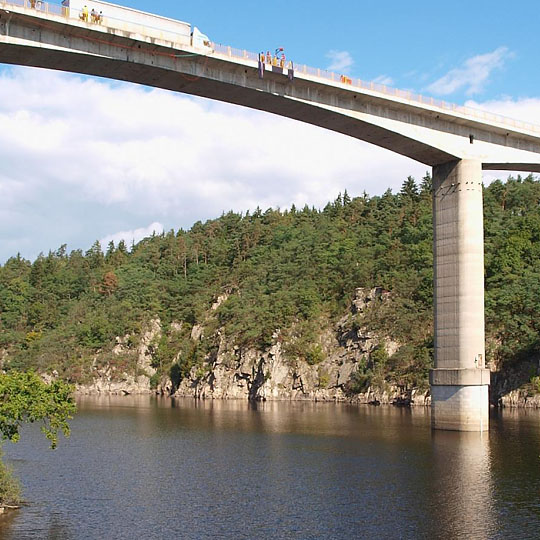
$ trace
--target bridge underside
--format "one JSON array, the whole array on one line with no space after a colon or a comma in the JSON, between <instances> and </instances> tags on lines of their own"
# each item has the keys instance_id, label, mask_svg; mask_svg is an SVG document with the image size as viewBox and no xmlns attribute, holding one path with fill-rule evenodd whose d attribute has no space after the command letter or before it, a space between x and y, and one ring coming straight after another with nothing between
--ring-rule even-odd
<instances>
[{"instance_id":1,"label":"bridge underside","mask_svg":"<svg viewBox=\"0 0 540 540\"><path fill-rule=\"evenodd\" d=\"M59 70L126 81L217 100L272 113L335 131L382 147L433 167L435 355L435 368L430 375L432 391L432 420L434 428L479 431L488 429L488 399L489 371L485 368L483 254L482 170L518 170L540 173L540 134L474 118L422 104L299 74L291 82L286 75L265 71L262 79L256 62L228 57L104 27L66 19L59 16L45 17L34 11L22 9L0 10L0 62Z\"/></svg>"},{"instance_id":2,"label":"bridge underside","mask_svg":"<svg viewBox=\"0 0 540 540\"><path fill-rule=\"evenodd\" d=\"M518 131L505 125L495 125L415 102L298 74L291 82L286 75L267 71L261 80L256 62L213 54L184 45L179 45L96 25L90 25L59 16L44 17L31 10L12 10L8 13L0 9L0 62L53 69L126 81L231 103L283 116L344 134L390 150L430 166L435 166L459 159L478 159L485 168L539 172L540 136Z\"/></svg>"},{"instance_id":3,"label":"bridge underside","mask_svg":"<svg viewBox=\"0 0 540 540\"><path fill-rule=\"evenodd\" d=\"M10 64L51 69L130 82L242 106L274 114L314 125L368 142L406 156L430 166L434 163L443 163L455 158L455 156L411 138L398 134L372 123L343 115L341 111L335 111L321 107L309 102L300 101L290 96L248 88L239 89L236 83L207 78L191 80L198 75L188 75L166 67L146 66L142 69L136 64L106 57L95 57L88 59L72 52L58 51L51 55L49 49L33 48L7 50L0 46L0 62ZM170 59L171 65L175 61Z\"/></svg>"}]
</instances>

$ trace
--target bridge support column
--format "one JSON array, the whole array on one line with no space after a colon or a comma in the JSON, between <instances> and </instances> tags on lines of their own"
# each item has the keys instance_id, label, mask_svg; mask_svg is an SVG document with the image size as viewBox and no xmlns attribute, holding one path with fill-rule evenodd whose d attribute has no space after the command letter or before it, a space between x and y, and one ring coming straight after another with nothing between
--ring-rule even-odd
<instances>
[{"instance_id":1,"label":"bridge support column","mask_svg":"<svg viewBox=\"0 0 540 540\"><path fill-rule=\"evenodd\" d=\"M482 180L481 162L473 160L460 160L433 167L434 274L434 298L435 368L430 373L430 380L432 400L432 427L436 429L467 431L483 431L489 429L489 404L488 393L490 373L485 366L483 227Z\"/></svg>"}]
</instances>

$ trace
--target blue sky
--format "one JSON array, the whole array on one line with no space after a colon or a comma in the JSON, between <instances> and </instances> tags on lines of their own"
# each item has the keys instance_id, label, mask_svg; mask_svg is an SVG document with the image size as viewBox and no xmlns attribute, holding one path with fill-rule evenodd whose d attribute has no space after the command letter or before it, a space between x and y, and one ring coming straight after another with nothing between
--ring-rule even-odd
<instances>
[{"instance_id":1,"label":"blue sky","mask_svg":"<svg viewBox=\"0 0 540 540\"><path fill-rule=\"evenodd\" d=\"M340 0L334 4L324 1L278 1L257 4L251 1L215 2L185 2L129 0L124 4L143 10L148 10L197 25L216 42L256 51L284 46L290 59L316 67L327 67L330 63L326 55L332 50L348 52L354 61L349 74L369 81L381 76L390 77L396 86L430 94L429 84L462 65L470 58L504 48L508 51L503 65L491 73L489 82L477 96L485 100L509 95L514 97L536 95L540 76L536 69L540 41L538 36L539 4L530 0L524 0L514 4L497 0L488 2L484 0L443 2L416 0L412 2L392 1L385 2ZM459 103L471 98L465 86L460 91L437 95Z\"/></svg>"},{"instance_id":2,"label":"blue sky","mask_svg":"<svg viewBox=\"0 0 540 540\"><path fill-rule=\"evenodd\" d=\"M320 208L346 188L351 195L379 194L390 188L397 191L409 174L420 179L427 167L387 151L335 133L271 115L211 101L128 84L50 71L0 65L0 264L18 252L30 259L68 243L68 249L88 249L94 241L138 240L154 231L191 227L194 222L218 217L222 212L306 204ZM335 71L540 124L538 5L530 0L512 4L497 2L367 2L275 1L267 5L244 1L218 2L188 2L125 0L124 5L191 22L216 42L257 52L284 46L288 59ZM508 174L485 173L485 183Z\"/></svg>"}]
</instances>

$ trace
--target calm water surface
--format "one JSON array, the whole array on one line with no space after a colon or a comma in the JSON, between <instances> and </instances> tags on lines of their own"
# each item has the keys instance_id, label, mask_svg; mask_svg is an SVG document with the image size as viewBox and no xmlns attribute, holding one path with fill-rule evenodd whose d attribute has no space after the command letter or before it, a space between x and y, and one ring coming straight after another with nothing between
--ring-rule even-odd
<instances>
[{"instance_id":1,"label":"calm water surface","mask_svg":"<svg viewBox=\"0 0 540 540\"><path fill-rule=\"evenodd\" d=\"M57 451L49 451L44 437L33 427L24 431L20 444L5 446L6 457L23 481L27 507L0 519L0 539L99 539L224 538L239 539L282 538L286 539L353 538L540 538L540 412L505 413L493 418L489 435L430 431L428 411L326 404L217 402L172 401L167 399L121 397L81 400L70 440L62 440Z\"/></svg>"}]
</instances>

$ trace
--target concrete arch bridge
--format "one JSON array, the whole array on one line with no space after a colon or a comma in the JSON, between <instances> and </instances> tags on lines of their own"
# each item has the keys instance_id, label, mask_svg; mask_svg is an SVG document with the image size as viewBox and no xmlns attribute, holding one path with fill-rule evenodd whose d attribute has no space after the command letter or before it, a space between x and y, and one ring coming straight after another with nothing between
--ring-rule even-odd
<instances>
[{"instance_id":1,"label":"concrete arch bridge","mask_svg":"<svg viewBox=\"0 0 540 540\"><path fill-rule=\"evenodd\" d=\"M370 83L299 65L262 60L259 55L215 44L189 24L102 2L87 0L88 8L103 14L97 18L83 9L79 0L66 0L60 5L28 0L0 1L0 62L53 69L132 82L222 101L273 113L348 135L409 157L433 168L434 244L435 367L430 374L433 428L480 431L488 429L488 387L491 373L485 367L484 321L482 169L540 172L540 127Z\"/></svg>"}]
</instances>

